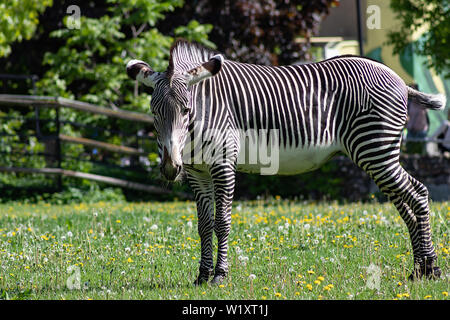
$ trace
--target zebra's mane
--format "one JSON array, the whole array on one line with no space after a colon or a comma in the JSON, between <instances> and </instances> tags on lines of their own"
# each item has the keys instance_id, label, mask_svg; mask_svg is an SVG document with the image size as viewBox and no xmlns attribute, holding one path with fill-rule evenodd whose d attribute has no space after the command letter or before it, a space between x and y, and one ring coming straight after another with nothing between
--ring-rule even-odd
<instances>
[{"instance_id":1,"label":"zebra's mane","mask_svg":"<svg viewBox=\"0 0 450 320\"><path fill-rule=\"evenodd\" d=\"M166 72L169 79L172 77L175 72L180 72L189 70L209 60L214 55L218 54L218 52L212 49L206 47L194 41L190 42L184 39L179 39L171 46L170 52L169 65Z\"/></svg>"}]
</instances>

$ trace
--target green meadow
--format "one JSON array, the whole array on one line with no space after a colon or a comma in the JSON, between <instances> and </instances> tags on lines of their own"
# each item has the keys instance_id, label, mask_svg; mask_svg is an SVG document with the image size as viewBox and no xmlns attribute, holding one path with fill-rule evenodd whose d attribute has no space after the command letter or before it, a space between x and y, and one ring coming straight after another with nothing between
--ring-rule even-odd
<instances>
[{"instance_id":1,"label":"green meadow","mask_svg":"<svg viewBox=\"0 0 450 320\"><path fill-rule=\"evenodd\" d=\"M269 200L234 202L232 216L232 229L229 240L230 276L220 285L193 286L200 260L200 243L197 231L197 220L194 202L108 203L64 205L11 203L0 205L0 299L228 299L287 300L300 299L356 299L440 300L448 298L450 274L449 263L450 240L449 236L450 202L431 203L433 240L443 274L440 280L407 281L413 262L409 237L406 227L391 203L363 203L341 204L334 202L295 202L276 198Z\"/></svg>"}]
</instances>

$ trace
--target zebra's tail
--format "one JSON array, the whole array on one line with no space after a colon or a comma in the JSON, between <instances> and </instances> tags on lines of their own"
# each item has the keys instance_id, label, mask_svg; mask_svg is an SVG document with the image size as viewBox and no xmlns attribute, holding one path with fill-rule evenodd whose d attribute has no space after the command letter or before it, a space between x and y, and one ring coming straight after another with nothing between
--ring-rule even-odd
<instances>
[{"instance_id":1,"label":"zebra's tail","mask_svg":"<svg viewBox=\"0 0 450 320\"><path fill-rule=\"evenodd\" d=\"M429 94L418 91L410 87L407 87L408 93L408 99L421 105L426 108L436 110L443 110L446 104L446 99L445 95L441 94Z\"/></svg>"}]
</instances>

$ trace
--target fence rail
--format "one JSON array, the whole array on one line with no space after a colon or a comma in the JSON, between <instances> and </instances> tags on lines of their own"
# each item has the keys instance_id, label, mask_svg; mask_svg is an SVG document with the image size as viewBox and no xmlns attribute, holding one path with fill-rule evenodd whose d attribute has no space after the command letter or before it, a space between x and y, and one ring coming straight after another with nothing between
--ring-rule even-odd
<instances>
[{"instance_id":1,"label":"fence rail","mask_svg":"<svg viewBox=\"0 0 450 320\"><path fill-rule=\"evenodd\" d=\"M56 143L56 155L54 155L57 163L56 167L48 168L38 168L10 167L0 166L0 172L17 173L40 174L57 176L61 187L61 177L71 177L91 180L121 187L147 192L158 195L173 194L181 198L191 198L191 195L181 192L175 193L164 188L107 176L90 173L67 170L61 167L62 157L60 143L80 144L94 148L106 150L113 153L125 154L131 156L146 156L149 154L137 148L122 145L118 145L83 137L76 137L67 135L60 133L60 124L66 122L59 119L59 108L68 108L79 111L93 113L130 121L138 122L153 126L154 120L152 116L145 114L123 110L114 110L88 103L57 97L29 95L22 95L0 94L0 105L8 106L27 107L34 107L36 117L30 120L35 121L36 129L36 136L41 139L54 140ZM52 120L56 122L56 133L51 135L43 136L40 130L38 108L56 108L56 119ZM41 119L44 121L52 121L49 119Z\"/></svg>"},{"instance_id":2,"label":"fence rail","mask_svg":"<svg viewBox=\"0 0 450 320\"><path fill-rule=\"evenodd\" d=\"M87 146L93 147L106 150L113 152L131 155L142 156L148 155L148 153L135 148L119 145L117 145L86 138L69 136L63 134L59 134L59 140L69 143L81 144Z\"/></svg>"},{"instance_id":3,"label":"fence rail","mask_svg":"<svg viewBox=\"0 0 450 320\"><path fill-rule=\"evenodd\" d=\"M153 125L154 121L153 117L146 114L123 110L114 110L92 104L64 98L60 97L24 95L18 95L0 94L0 104L5 105L25 106L44 107L55 107L53 108L64 107L76 110L118 118L126 120L148 123Z\"/></svg>"}]
</instances>

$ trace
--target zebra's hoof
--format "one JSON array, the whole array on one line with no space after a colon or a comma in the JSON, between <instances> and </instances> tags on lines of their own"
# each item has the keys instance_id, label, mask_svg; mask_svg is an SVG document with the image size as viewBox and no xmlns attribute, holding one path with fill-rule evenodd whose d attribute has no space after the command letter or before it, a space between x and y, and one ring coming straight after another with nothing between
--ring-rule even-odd
<instances>
[{"instance_id":1,"label":"zebra's hoof","mask_svg":"<svg viewBox=\"0 0 450 320\"><path fill-rule=\"evenodd\" d=\"M194 282L194 285L197 286L201 285L208 282L210 277L213 275L213 271L211 270L203 270L201 269L197 278Z\"/></svg>"},{"instance_id":2,"label":"zebra's hoof","mask_svg":"<svg viewBox=\"0 0 450 320\"><path fill-rule=\"evenodd\" d=\"M210 283L214 285L218 285L222 284L227 276L227 273L223 272L216 272L213 278Z\"/></svg>"},{"instance_id":3,"label":"zebra's hoof","mask_svg":"<svg viewBox=\"0 0 450 320\"><path fill-rule=\"evenodd\" d=\"M199 276L194 282L194 286L199 286L204 284L208 282L209 279L207 278L201 277Z\"/></svg>"},{"instance_id":4,"label":"zebra's hoof","mask_svg":"<svg viewBox=\"0 0 450 320\"><path fill-rule=\"evenodd\" d=\"M439 279L441 276L441 269L438 267L433 267L432 270L427 270L426 276L429 279Z\"/></svg>"},{"instance_id":5,"label":"zebra's hoof","mask_svg":"<svg viewBox=\"0 0 450 320\"><path fill-rule=\"evenodd\" d=\"M408 280L414 281L420 279L424 276L428 279L439 279L442 273L440 268L432 265L427 267L423 266L419 267L416 267L412 274L408 277Z\"/></svg>"},{"instance_id":6,"label":"zebra's hoof","mask_svg":"<svg viewBox=\"0 0 450 320\"><path fill-rule=\"evenodd\" d=\"M207 283L209 280L209 275L199 275L195 281L194 280L194 285L196 286L200 286Z\"/></svg>"}]
</instances>

